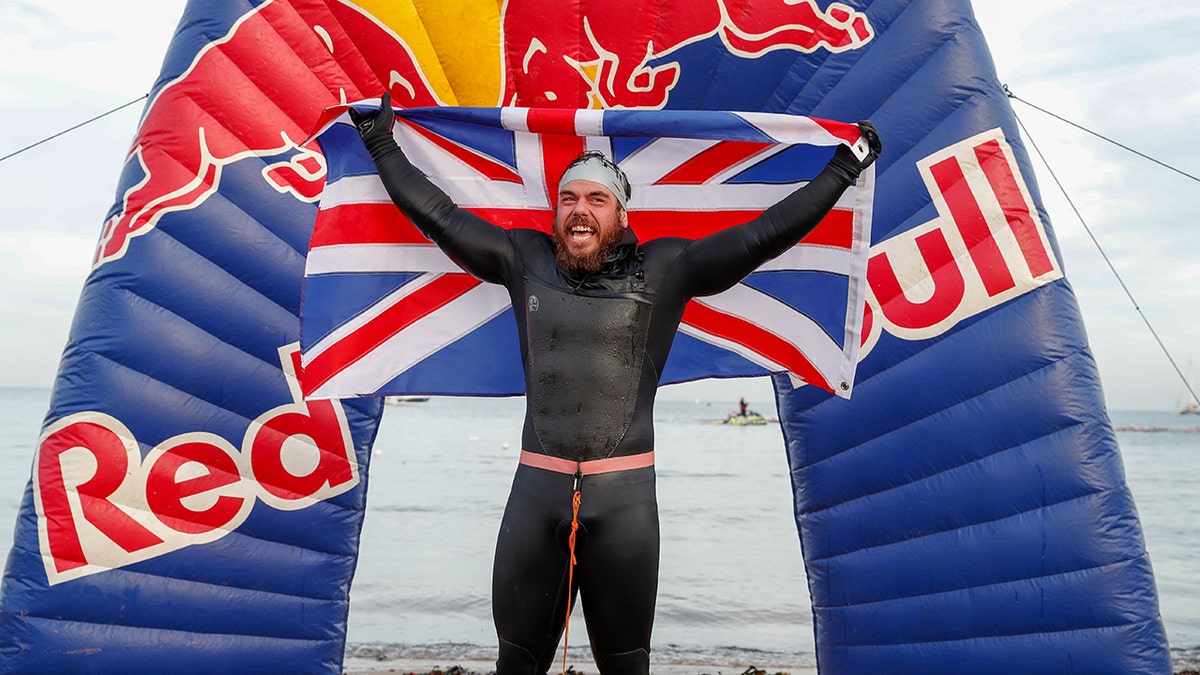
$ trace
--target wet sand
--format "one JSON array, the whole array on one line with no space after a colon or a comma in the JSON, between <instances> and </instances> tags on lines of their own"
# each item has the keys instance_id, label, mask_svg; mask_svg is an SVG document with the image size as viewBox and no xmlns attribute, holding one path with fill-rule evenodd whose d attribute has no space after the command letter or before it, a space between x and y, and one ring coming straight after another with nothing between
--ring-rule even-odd
<instances>
[{"instance_id":1,"label":"wet sand","mask_svg":"<svg viewBox=\"0 0 1200 675\"><path fill-rule=\"evenodd\" d=\"M494 671L493 661L471 660L404 659L379 662L372 662L366 659L346 659L344 671L346 675L377 675L389 673L400 675L488 675ZM719 664L683 663L651 663L651 672L657 675L816 675L815 665L783 665L777 666L735 663ZM593 663L568 665L567 674L572 675L597 675L598 671ZM561 663L550 669L550 674L561 673Z\"/></svg>"}]
</instances>

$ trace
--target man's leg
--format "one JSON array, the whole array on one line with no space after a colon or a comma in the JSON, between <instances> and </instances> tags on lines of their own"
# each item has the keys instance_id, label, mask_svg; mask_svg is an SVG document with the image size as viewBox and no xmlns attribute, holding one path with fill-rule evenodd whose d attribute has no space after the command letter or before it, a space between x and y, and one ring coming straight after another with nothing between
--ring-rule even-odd
<instances>
[{"instance_id":1,"label":"man's leg","mask_svg":"<svg viewBox=\"0 0 1200 675\"><path fill-rule=\"evenodd\" d=\"M569 524L573 477L521 466L517 472L498 536L493 572L493 614L499 640L499 652L496 675L543 675L552 665L563 629L567 598L567 554L557 540L556 533L565 516Z\"/></svg>"},{"instance_id":2,"label":"man's leg","mask_svg":"<svg viewBox=\"0 0 1200 675\"><path fill-rule=\"evenodd\" d=\"M580 600L586 619L594 657L602 675L644 675L649 672L649 654L657 588L660 541L653 467L584 478L581 517L589 532L586 547L580 554L575 576L580 589Z\"/></svg>"}]
</instances>

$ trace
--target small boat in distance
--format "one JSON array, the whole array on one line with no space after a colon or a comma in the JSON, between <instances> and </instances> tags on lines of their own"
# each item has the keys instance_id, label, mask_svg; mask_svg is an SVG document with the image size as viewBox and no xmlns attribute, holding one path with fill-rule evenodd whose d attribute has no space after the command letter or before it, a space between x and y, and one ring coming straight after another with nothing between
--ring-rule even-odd
<instances>
[{"instance_id":1,"label":"small boat in distance","mask_svg":"<svg viewBox=\"0 0 1200 675\"><path fill-rule=\"evenodd\" d=\"M419 405L427 403L431 398L428 396L395 395L385 397L385 405Z\"/></svg>"},{"instance_id":2,"label":"small boat in distance","mask_svg":"<svg viewBox=\"0 0 1200 675\"><path fill-rule=\"evenodd\" d=\"M744 415L731 413L725 420L719 421L716 423L737 426L753 426L764 425L778 420L770 420L755 412L751 412Z\"/></svg>"},{"instance_id":3,"label":"small boat in distance","mask_svg":"<svg viewBox=\"0 0 1200 675\"><path fill-rule=\"evenodd\" d=\"M764 425L770 423L778 423L777 419L768 419L756 412L748 409L746 401L743 397L739 402L739 409L729 414L726 419L713 421L714 424L721 424L739 426L753 426Z\"/></svg>"}]
</instances>

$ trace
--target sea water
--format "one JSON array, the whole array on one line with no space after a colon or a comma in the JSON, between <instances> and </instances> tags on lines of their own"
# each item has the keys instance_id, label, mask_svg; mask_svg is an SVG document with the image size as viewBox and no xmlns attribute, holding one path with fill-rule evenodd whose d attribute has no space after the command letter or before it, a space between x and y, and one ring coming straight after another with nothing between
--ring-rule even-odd
<instances>
[{"instance_id":1,"label":"sea water","mask_svg":"<svg viewBox=\"0 0 1200 675\"><path fill-rule=\"evenodd\" d=\"M348 637L350 655L390 658L492 658L495 640L490 614L492 549L519 451L523 399L433 399L425 405L387 407L372 456L367 508L356 575L352 585ZM787 464L779 425L740 427L712 424L736 408L736 401L659 399L656 410L658 494L661 512L662 558L655 636L656 660L804 665L813 663L812 617L793 514ZM1200 417L1163 412L1111 412L1154 569L1164 623L1178 662L1195 660L1200 644L1200 505L1194 491L1200 476ZM0 532L0 547L8 548L49 396L49 391L0 389ZM575 612L572 645L586 645L582 613ZM770 401L751 401L751 407L770 417L774 412Z\"/></svg>"}]
</instances>

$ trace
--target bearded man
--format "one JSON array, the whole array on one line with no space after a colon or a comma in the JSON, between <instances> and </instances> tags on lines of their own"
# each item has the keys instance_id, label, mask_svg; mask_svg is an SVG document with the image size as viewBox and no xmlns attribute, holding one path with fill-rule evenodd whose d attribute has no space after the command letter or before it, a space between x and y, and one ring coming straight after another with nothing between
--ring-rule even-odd
<instances>
[{"instance_id":1,"label":"bearded man","mask_svg":"<svg viewBox=\"0 0 1200 675\"><path fill-rule=\"evenodd\" d=\"M601 153L584 153L567 167L560 181L552 236L530 229L505 230L459 208L409 162L392 137L394 114L385 94L380 112L370 117L351 113L391 198L413 224L465 270L484 281L504 285L510 294L520 338L527 397L521 456L498 536L493 573L493 614L499 640L496 675L547 673L577 592L580 597L595 661L602 674L648 674L659 559L659 530L653 457L653 407L660 376L687 301L724 291L807 236L881 150L879 137L869 122L860 123L871 149L862 162L842 145L819 176L749 222L699 239L659 238L641 245L630 227L626 206L632 193L623 171Z\"/></svg>"}]
</instances>

